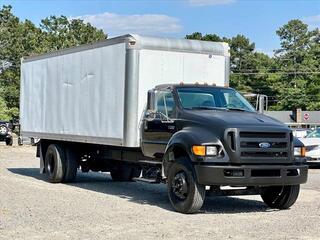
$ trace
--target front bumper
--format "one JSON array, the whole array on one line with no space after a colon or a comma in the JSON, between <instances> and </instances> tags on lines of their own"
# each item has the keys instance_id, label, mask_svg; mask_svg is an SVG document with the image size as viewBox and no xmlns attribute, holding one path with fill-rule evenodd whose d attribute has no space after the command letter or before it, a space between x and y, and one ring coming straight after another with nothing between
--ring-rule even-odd
<instances>
[{"instance_id":1,"label":"front bumper","mask_svg":"<svg viewBox=\"0 0 320 240\"><path fill-rule=\"evenodd\" d=\"M6 141L8 139L12 138L12 135L0 135L0 141Z\"/></svg>"},{"instance_id":2,"label":"front bumper","mask_svg":"<svg viewBox=\"0 0 320 240\"><path fill-rule=\"evenodd\" d=\"M307 179L308 171L308 165L246 165L234 166L200 165L196 165L194 166L197 177L198 183L205 185L249 186L261 186L284 185L295 185L299 184L306 183Z\"/></svg>"}]
</instances>

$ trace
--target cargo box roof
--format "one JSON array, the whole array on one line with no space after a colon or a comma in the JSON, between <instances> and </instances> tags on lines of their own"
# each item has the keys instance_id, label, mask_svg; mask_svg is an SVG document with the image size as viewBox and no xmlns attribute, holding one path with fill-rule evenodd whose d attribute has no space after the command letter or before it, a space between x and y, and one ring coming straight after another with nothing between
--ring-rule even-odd
<instances>
[{"instance_id":1,"label":"cargo box roof","mask_svg":"<svg viewBox=\"0 0 320 240\"><path fill-rule=\"evenodd\" d=\"M172 38L152 37L143 36L135 34L128 34L118 37L112 38L89 44L81 45L60 50L39 55L33 56L29 56L22 59L25 62L43 59L55 56L63 55L72 53L106 46L124 42L127 43L127 49L141 49L162 50L184 52L194 52L225 56L230 56L228 43L223 42L215 42L195 40L179 39Z\"/></svg>"}]
</instances>

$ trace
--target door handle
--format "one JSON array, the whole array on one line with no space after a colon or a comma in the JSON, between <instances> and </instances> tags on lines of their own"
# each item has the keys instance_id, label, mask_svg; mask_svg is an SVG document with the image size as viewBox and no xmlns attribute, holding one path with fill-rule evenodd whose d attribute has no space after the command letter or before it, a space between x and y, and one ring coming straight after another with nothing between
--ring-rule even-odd
<instances>
[{"instance_id":1,"label":"door handle","mask_svg":"<svg viewBox=\"0 0 320 240\"><path fill-rule=\"evenodd\" d=\"M175 126L173 125L168 125L168 130L174 130L175 128Z\"/></svg>"}]
</instances>

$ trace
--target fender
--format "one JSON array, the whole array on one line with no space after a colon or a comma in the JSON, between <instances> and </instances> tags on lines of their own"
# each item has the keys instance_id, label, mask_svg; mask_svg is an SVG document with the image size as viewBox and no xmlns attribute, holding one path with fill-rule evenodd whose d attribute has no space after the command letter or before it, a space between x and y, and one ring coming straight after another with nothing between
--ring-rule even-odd
<instances>
[{"instance_id":1,"label":"fender","mask_svg":"<svg viewBox=\"0 0 320 240\"><path fill-rule=\"evenodd\" d=\"M186 155L191 162L195 162L195 157L192 151L192 145L219 145L223 147L222 143L219 139L214 133L210 132L205 129L195 126L191 127L187 127L182 130L177 132L173 134L167 145L163 159L163 169L162 173L165 177L170 166L173 161L177 158L181 156ZM174 152L175 149L178 149L182 152Z\"/></svg>"}]
</instances>

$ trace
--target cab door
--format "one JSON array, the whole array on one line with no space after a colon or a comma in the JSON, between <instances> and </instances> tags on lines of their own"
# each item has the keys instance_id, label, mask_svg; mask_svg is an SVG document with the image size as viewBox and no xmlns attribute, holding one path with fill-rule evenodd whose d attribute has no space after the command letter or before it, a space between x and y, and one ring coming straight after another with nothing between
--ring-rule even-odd
<instances>
[{"instance_id":1,"label":"cab door","mask_svg":"<svg viewBox=\"0 0 320 240\"><path fill-rule=\"evenodd\" d=\"M168 142L173 134L176 130L176 126L174 121L176 113L176 106L173 95L171 90L156 90L154 96L154 110L151 112L147 110L143 120L141 144L144 155L149 157L162 158L166 148Z\"/></svg>"}]
</instances>

